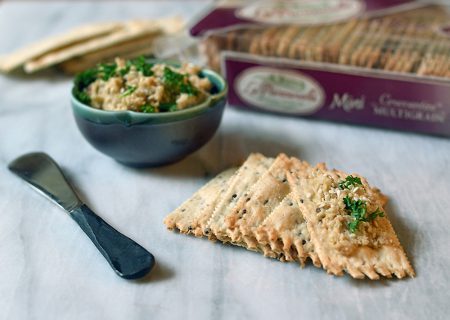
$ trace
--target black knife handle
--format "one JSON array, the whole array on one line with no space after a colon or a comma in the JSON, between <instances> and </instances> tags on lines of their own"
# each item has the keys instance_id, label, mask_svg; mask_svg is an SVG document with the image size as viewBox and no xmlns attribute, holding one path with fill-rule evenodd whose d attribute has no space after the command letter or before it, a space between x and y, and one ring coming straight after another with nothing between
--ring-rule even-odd
<instances>
[{"instance_id":1,"label":"black knife handle","mask_svg":"<svg viewBox=\"0 0 450 320\"><path fill-rule=\"evenodd\" d=\"M70 212L71 217L74 219L95 245L118 275L126 279L136 279L142 277L150 271L154 265L155 261L154 256L138 244L129 238L120 233L108 224L84 204Z\"/></svg>"}]
</instances>

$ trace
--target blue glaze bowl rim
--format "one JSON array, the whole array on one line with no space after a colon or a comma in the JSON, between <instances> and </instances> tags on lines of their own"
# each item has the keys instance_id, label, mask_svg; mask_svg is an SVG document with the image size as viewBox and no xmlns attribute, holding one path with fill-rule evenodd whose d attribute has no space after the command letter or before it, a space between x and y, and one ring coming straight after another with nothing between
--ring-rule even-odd
<instances>
[{"instance_id":1,"label":"blue glaze bowl rim","mask_svg":"<svg viewBox=\"0 0 450 320\"><path fill-rule=\"evenodd\" d=\"M182 110L162 113L145 113L128 110L118 111L111 111L94 108L79 101L73 94L73 86L71 92L71 103L73 111L75 115L99 124L122 124L128 126L139 124L152 124L173 122L191 118L201 114L213 108L225 99L228 91L228 85L224 78L216 72L210 69L204 68L199 72L210 80L218 90L218 92L209 96L205 101L195 106L187 108ZM152 63L163 63L175 66L179 66L181 62L170 62L162 60L148 60Z\"/></svg>"}]
</instances>

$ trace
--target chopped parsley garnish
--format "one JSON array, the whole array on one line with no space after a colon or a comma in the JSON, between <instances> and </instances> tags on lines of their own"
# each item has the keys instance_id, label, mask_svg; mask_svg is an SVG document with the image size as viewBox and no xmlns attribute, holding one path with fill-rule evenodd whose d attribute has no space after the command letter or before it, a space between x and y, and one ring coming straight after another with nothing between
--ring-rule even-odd
<instances>
[{"instance_id":1,"label":"chopped parsley garnish","mask_svg":"<svg viewBox=\"0 0 450 320\"><path fill-rule=\"evenodd\" d=\"M130 62L136 69L136 70L141 72L144 76L151 76L154 74L152 70L153 64L147 62L145 58L146 57L141 56L135 59Z\"/></svg>"},{"instance_id":2,"label":"chopped parsley garnish","mask_svg":"<svg viewBox=\"0 0 450 320\"><path fill-rule=\"evenodd\" d=\"M170 97L172 99L180 93L185 93L189 95L198 95L198 89L193 86L187 78L187 76L174 71L170 67L165 67L163 73L163 80Z\"/></svg>"},{"instance_id":3,"label":"chopped parsley garnish","mask_svg":"<svg viewBox=\"0 0 450 320\"><path fill-rule=\"evenodd\" d=\"M163 112L170 112L179 110L177 108L177 107L176 103L160 103L159 108L160 111Z\"/></svg>"},{"instance_id":4,"label":"chopped parsley garnish","mask_svg":"<svg viewBox=\"0 0 450 320\"><path fill-rule=\"evenodd\" d=\"M139 111L140 111L144 113L155 113L156 111L155 107L151 105L144 105L140 107L139 106Z\"/></svg>"},{"instance_id":5,"label":"chopped parsley garnish","mask_svg":"<svg viewBox=\"0 0 450 320\"><path fill-rule=\"evenodd\" d=\"M338 185L339 189L343 190L344 189L350 189L350 187L360 185L362 185L361 179L358 177L354 177L350 175L346 177L344 181L339 182Z\"/></svg>"},{"instance_id":6,"label":"chopped parsley garnish","mask_svg":"<svg viewBox=\"0 0 450 320\"><path fill-rule=\"evenodd\" d=\"M370 221L372 221L378 217L384 217L384 212L379 209L378 207L373 213L369 214L368 219Z\"/></svg>"},{"instance_id":7,"label":"chopped parsley garnish","mask_svg":"<svg viewBox=\"0 0 450 320\"><path fill-rule=\"evenodd\" d=\"M180 92L182 93L186 93L189 95L194 95L194 96L198 94L198 89L193 86L190 82L191 81L187 80L187 83L181 83L180 88Z\"/></svg>"},{"instance_id":8,"label":"chopped parsley garnish","mask_svg":"<svg viewBox=\"0 0 450 320\"><path fill-rule=\"evenodd\" d=\"M130 71L131 65L127 60L126 66L118 71L120 75L121 76L123 77L124 76Z\"/></svg>"},{"instance_id":9,"label":"chopped parsley garnish","mask_svg":"<svg viewBox=\"0 0 450 320\"><path fill-rule=\"evenodd\" d=\"M91 101L89 94L83 91L81 91L81 92L75 89L74 90L74 94L79 101L84 104L89 105L90 105Z\"/></svg>"},{"instance_id":10,"label":"chopped parsley garnish","mask_svg":"<svg viewBox=\"0 0 450 320\"><path fill-rule=\"evenodd\" d=\"M116 76L117 63L107 63L109 64L104 63L105 64L99 64L97 68L98 68L98 75L105 81L109 80L112 77Z\"/></svg>"},{"instance_id":11,"label":"chopped parsley garnish","mask_svg":"<svg viewBox=\"0 0 450 320\"><path fill-rule=\"evenodd\" d=\"M130 95L138 88L135 86L131 86L127 85L127 89L119 96L124 97Z\"/></svg>"},{"instance_id":12,"label":"chopped parsley garnish","mask_svg":"<svg viewBox=\"0 0 450 320\"><path fill-rule=\"evenodd\" d=\"M93 82L97 79L98 73L97 69L93 69L89 69L84 71L80 73L75 77L74 84L73 95L81 102L85 104L89 105L91 101L91 100L90 96L83 90L86 88Z\"/></svg>"},{"instance_id":13,"label":"chopped parsley garnish","mask_svg":"<svg viewBox=\"0 0 450 320\"><path fill-rule=\"evenodd\" d=\"M370 222L379 217L383 217L385 213L378 209L374 213L367 214L367 205L365 201L361 200L354 200L347 196L343 199L345 206L346 212L354 219L347 225L351 233L355 233L358 228L360 222Z\"/></svg>"}]
</instances>

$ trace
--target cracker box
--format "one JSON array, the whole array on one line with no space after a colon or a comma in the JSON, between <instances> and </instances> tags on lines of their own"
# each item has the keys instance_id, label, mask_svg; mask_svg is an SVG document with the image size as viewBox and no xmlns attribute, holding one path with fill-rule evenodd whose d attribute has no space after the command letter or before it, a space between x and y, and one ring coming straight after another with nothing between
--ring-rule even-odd
<instances>
[{"instance_id":1,"label":"cracker box","mask_svg":"<svg viewBox=\"0 0 450 320\"><path fill-rule=\"evenodd\" d=\"M202 49L210 67L222 70L229 84L229 103L239 108L320 119L446 136L450 136L450 15L445 6L402 0L287 0L261 1L231 1L221 2L204 14L191 29L191 34L202 38Z\"/></svg>"}]
</instances>

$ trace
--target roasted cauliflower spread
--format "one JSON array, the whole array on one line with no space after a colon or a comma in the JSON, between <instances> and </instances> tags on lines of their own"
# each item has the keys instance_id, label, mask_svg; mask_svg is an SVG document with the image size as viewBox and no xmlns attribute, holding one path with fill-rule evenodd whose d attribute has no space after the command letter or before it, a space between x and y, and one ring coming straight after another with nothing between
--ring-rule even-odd
<instances>
[{"instance_id":1,"label":"roasted cauliflower spread","mask_svg":"<svg viewBox=\"0 0 450 320\"><path fill-rule=\"evenodd\" d=\"M185 109L199 104L205 101L211 92L212 84L208 78L201 76L199 67L192 64L184 64L180 67L176 67L165 64L150 64L143 58L127 61L123 59L117 58L114 63L106 64L101 64L80 74L75 81L75 96L82 102L95 108L112 111L129 110L147 113L169 112Z\"/></svg>"}]
</instances>

